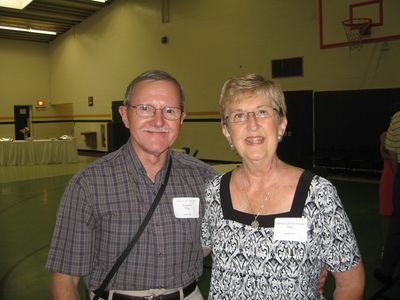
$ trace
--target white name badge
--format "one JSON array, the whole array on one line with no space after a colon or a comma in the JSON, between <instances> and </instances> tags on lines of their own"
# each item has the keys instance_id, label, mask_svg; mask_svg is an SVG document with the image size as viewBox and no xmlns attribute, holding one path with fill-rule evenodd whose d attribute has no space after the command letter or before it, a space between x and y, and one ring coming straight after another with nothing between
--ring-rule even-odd
<instances>
[{"instance_id":1,"label":"white name badge","mask_svg":"<svg viewBox=\"0 0 400 300\"><path fill-rule=\"evenodd\" d=\"M200 199L195 197L176 197L174 198L173 199L173 207L174 213L176 218L199 218L199 203Z\"/></svg>"},{"instance_id":2,"label":"white name badge","mask_svg":"<svg viewBox=\"0 0 400 300\"><path fill-rule=\"evenodd\" d=\"M276 218L274 225L274 240L277 241L281 240L290 241L307 242L307 218Z\"/></svg>"}]
</instances>

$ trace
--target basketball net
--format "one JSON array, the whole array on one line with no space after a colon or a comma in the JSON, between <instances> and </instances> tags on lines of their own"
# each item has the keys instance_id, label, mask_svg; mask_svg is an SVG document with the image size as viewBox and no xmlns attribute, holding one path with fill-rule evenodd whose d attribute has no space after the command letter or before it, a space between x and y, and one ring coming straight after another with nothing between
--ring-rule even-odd
<instances>
[{"instance_id":1,"label":"basketball net","mask_svg":"<svg viewBox=\"0 0 400 300\"><path fill-rule=\"evenodd\" d=\"M355 18L342 21L343 27L347 37L348 41L349 48L350 50L357 49L361 49L363 45L363 40L364 36L369 35L371 31L372 20L367 18Z\"/></svg>"}]
</instances>

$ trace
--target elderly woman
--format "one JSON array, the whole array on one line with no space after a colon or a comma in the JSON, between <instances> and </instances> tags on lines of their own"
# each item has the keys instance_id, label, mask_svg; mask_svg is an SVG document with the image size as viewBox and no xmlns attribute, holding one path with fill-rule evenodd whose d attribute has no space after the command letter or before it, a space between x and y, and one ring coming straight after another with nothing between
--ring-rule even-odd
<instances>
[{"instance_id":1,"label":"elderly woman","mask_svg":"<svg viewBox=\"0 0 400 300\"><path fill-rule=\"evenodd\" d=\"M335 188L329 181L310 172L287 164L279 159L276 152L278 145L284 135L287 123L284 95L277 83L264 79L261 75L252 74L231 79L224 84L220 100L220 112L222 119L222 130L232 149L235 149L242 159L242 165L231 172L216 176L208 185L206 191L206 211L203 219L202 240L205 253L212 253L212 274L209 299L324 299L316 289L316 285L321 268L325 265L334 276L336 287L333 295L334 299L362 299L364 285L364 270L356 240L349 220L344 210Z\"/></svg>"}]
</instances>

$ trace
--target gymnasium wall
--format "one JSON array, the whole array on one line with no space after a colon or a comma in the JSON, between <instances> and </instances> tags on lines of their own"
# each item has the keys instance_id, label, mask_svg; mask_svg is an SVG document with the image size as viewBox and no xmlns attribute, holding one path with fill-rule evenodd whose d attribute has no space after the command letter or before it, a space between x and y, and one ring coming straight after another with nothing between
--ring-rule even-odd
<instances>
[{"instance_id":1,"label":"gymnasium wall","mask_svg":"<svg viewBox=\"0 0 400 300\"><path fill-rule=\"evenodd\" d=\"M187 100L186 105L188 116L175 147L189 146L193 152L197 149L199 158L206 159L238 161L237 155L230 150L221 133L217 110L218 100L222 83L231 76L251 72L260 73L270 79L272 59L303 57L303 76L276 79L286 92L309 91L337 91L394 88L400 87L400 78L397 74L400 67L400 40L392 40L383 48L381 43L368 43L361 50L351 52L346 47L319 49L318 0L305 1L207 0L198 1L170 0L169 22L161 23L161 1L117 0L48 45L18 42L0 41L1 57L15 59L11 50L3 50L3 43L11 44L29 60L31 80L19 80L17 75L25 69L20 65L15 68L9 65L5 71L12 75L11 90L16 90L22 82L39 86L42 92L22 91L22 97L6 96L0 88L0 99L5 101L0 116L12 117L12 108L17 98L25 104L31 104L36 97L43 97L53 104L71 103L73 107L74 134L82 148L86 149L83 132L89 127L100 134L102 126L112 121L111 102L123 98L126 87L135 76L145 70L154 68L166 70L178 78L184 86ZM309 146L299 152L299 141L293 137L280 145L281 156L302 164L300 157L310 152ZM304 127L304 132L310 132L313 123L308 119L303 122L296 121L304 117L301 112L303 97L296 100L296 106L289 110L289 123ZM33 63L38 59L30 52L32 47L42 59L40 64ZM0 125L0 134L8 130L10 124ZM163 36L168 37L168 43L160 43ZM98 146L97 151L107 151L107 147ZM93 106L88 105L88 97L93 97ZM323 114L330 115L330 111L324 110ZM299 129L288 127L291 132Z\"/></svg>"},{"instance_id":2,"label":"gymnasium wall","mask_svg":"<svg viewBox=\"0 0 400 300\"><path fill-rule=\"evenodd\" d=\"M46 44L7 40L8 39L0 39L0 137L14 137L14 105L33 105L37 99L50 99L50 84L49 79L50 75L49 60L49 46Z\"/></svg>"}]
</instances>

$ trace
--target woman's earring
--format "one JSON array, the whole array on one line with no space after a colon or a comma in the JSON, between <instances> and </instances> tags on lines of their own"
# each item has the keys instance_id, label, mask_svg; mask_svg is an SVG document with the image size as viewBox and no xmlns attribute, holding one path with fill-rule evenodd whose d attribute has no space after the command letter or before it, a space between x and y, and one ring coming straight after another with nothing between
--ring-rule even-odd
<instances>
[{"instance_id":1,"label":"woman's earring","mask_svg":"<svg viewBox=\"0 0 400 300\"><path fill-rule=\"evenodd\" d=\"M282 140L282 136L280 135L278 135L278 142L281 142Z\"/></svg>"},{"instance_id":2,"label":"woman's earring","mask_svg":"<svg viewBox=\"0 0 400 300\"><path fill-rule=\"evenodd\" d=\"M234 151L235 147L232 143L229 143L229 145L232 151L233 149Z\"/></svg>"}]
</instances>

